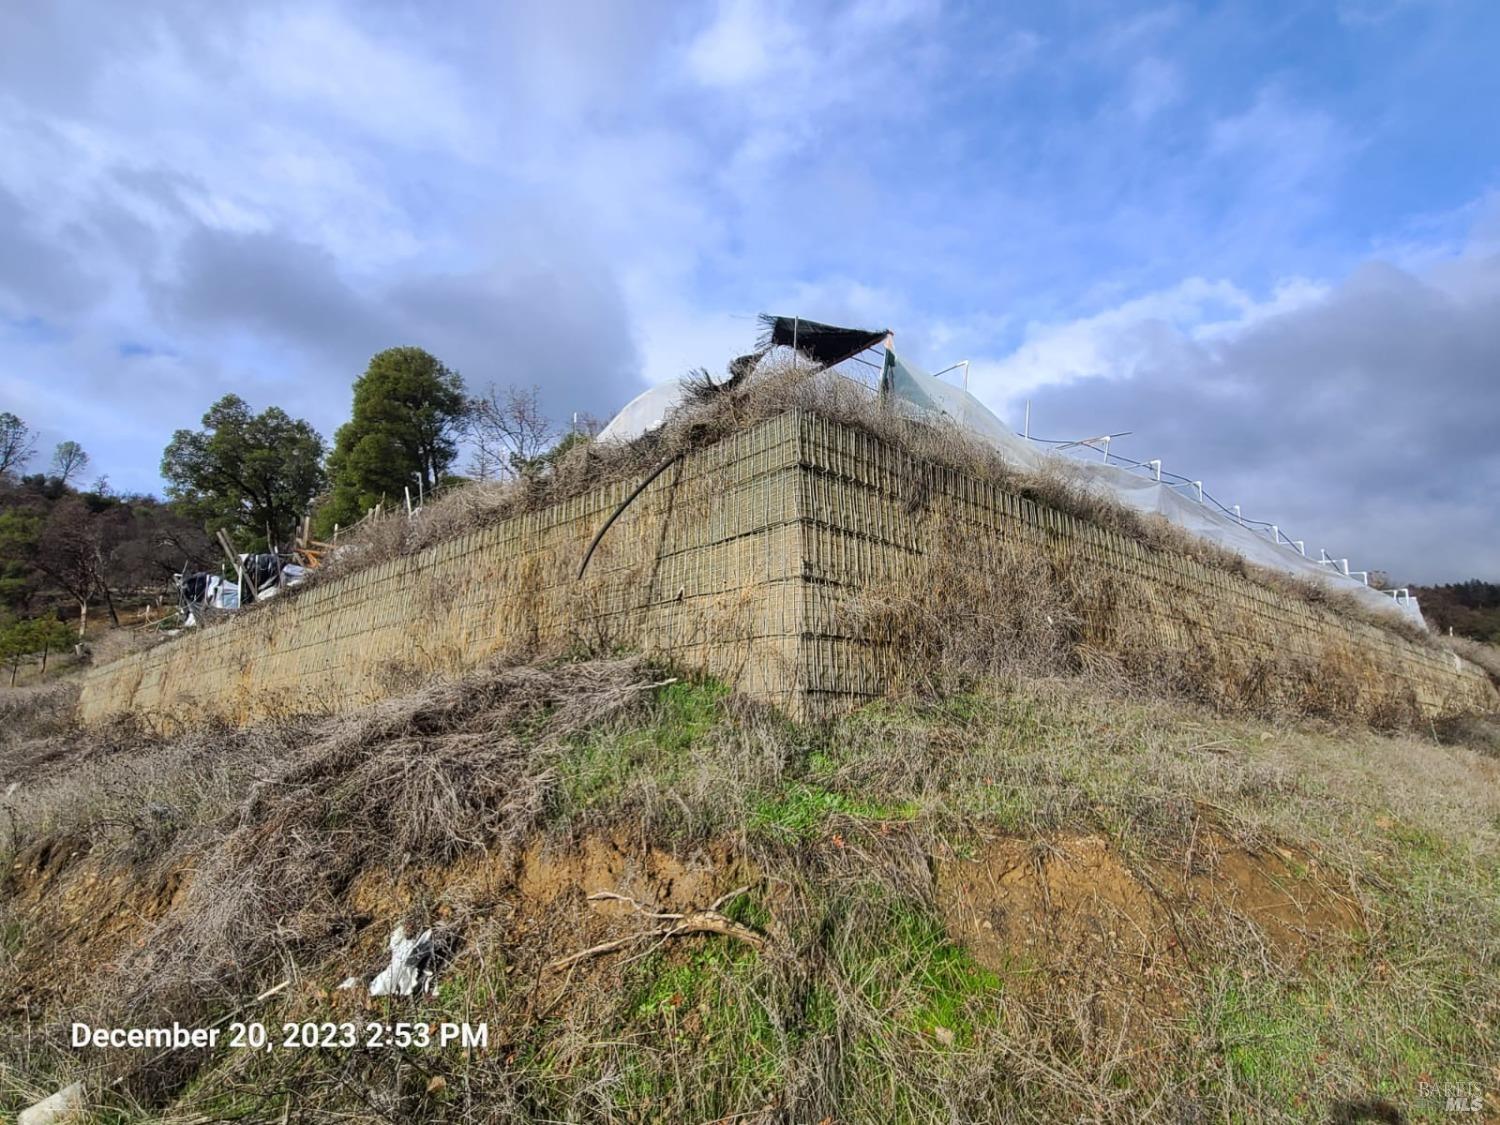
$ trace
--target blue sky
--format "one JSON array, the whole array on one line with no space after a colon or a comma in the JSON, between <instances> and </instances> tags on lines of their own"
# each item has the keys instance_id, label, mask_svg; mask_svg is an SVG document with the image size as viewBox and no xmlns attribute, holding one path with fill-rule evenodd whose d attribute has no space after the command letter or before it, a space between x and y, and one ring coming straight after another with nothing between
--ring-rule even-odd
<instances>
[{"instance_id":1,"label":"blue sky","mask_svg":"<svg viewBox=\"0 0 1500 1125\"><path fill-rule=\"evenodd\" d=\"M307 417L328 437L347 414L350 384L375 349L404 342L429 347L472 383L538 383L551 411L608 414L643 386L703 364L717 370L751 341L760 310L895 329L899 348L932 369L970 358L975 392L1015 423L1029 399L1037 432L1068 437L1129 429L1117 449L1205 479L1220 498L1399 580L1499 577L1500 407L1499 5L1448 0L1369 0L1164 6L1084 2L1020 5L864 0L828 5L730 0L708 4L148 4L14 3L0 11L0 402L56 440L78 439L117 489L156 489L161 447L226 390Z\"/></svg>"}]
</instances>

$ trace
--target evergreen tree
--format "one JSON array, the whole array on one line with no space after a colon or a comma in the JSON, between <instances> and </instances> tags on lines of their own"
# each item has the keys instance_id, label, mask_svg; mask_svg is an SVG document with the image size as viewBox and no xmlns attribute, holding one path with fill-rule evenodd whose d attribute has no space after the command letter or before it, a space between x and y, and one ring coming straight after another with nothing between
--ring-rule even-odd
<instances>
[{"instance_id":1,"label":"evergreen tree","mask_svg":"<svg viewBox=\"0 0 1500 1125\"><path fill-rule=\"evenodd\" d=\"M178 430L164 453L161 468L169 496L178 501L184 511L198 517L211 532L222 528L230 532L240 550L250 550L284 544L291 539L313 498L323 489L326 480L321 463L325 448L323 440L307 421L292 418L275 406L255 415L244 401L232 394L222 397L203 417L203 431Z\"/></svg>"},{"instance_id":2,"label":"evergreen tree","mask_svg":"<svg viewBox=\"0 0 1500 1125\"><path fill-rule=\"evenodd\" d=\"M330 498L319 513L318 527L325 535L337 524L348 525L358 520L370 507L383 502L392 505L402 502L407 488L415 495L431 491L446 475L457 453L459 432L468 410L461 377L427 352L417 347L396 347L374 355L365 373L354 384L352 419L338 430L328 467L332 488Z\"/></svg>"}]
</instances>

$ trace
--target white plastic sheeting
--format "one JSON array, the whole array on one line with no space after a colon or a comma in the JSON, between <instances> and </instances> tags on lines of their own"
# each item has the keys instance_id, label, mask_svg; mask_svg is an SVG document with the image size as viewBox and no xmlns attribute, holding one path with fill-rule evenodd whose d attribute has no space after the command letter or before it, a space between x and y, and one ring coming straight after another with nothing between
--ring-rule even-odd
<instances>
[{"instance_id":1,"label":"white plastic sheeting","mask_svg":"<svg viewBox=\"0 0 1500 1125\"><path fill-rule=\"evenodd\" d=\"M663 424L668 414L683 402L687 390L682 380L670 380L649 388L625 405L597 436L597 440L626 442L638 438Z\"/></svg>"},{"instance_id":2,"label":"white plastic sheeting","mask_svg":"<svg viewBox=\"0 0 1500 1125\"><path fill-rule=\"evenodd\" d=\"M433 946L431 929L425 930L416 938L407 939L403 926L398 925L391 934L388 942L391 955L390 964L376 976L369 986L370 996L409 996L419 992L425 995L430 990L433 977Z\"/></svg>"},{"instance_id":3,"label":"white plastic sheeting","mask_svg":"<svg viewBox=\"0 0 1500 1125\"><path fill-rule=\"evenodd\" d=\"M1049 470L1070 477L1089 490L1138 512L1159 515L1184 530L1239 554L1254 564L1319 581L1334 589L1346 591L1371 609L1403 615L1425 626L1415 599L1398 600L1324 563L1305 557L1298 549L1252 527L1182 491L1182 487L1121 466L1076 459L1045 449L1016 434L967 391L918 372L890 351L883 378L889 395L914 412L943 415L998 449L1007 461L1029 471Z\"/></svg>"},{"instance_id":4,"label":"white plastic sheeting","mask_svg":"<svg viewBox=\"0 0 1500 1125\"><path fill-rule=\"evenodd\" d=\"M66 1125L84 1120L87 1109L83 1083L74 1082L39 1102L21 1111L16 1120L17 1125Z\"/></svg>"},{"instance_id":5,"label":"white plastic sheeting","mask_svg":"<svg viewBox=\"0 0 1500 1125\"><path fill-rule=\"evenodd\" d=\"M1060 465L1069 466L1073 463L1035 445L1013 432L1004 422L964 389L919 372L900 359L893 350L888 350L882 380L887 393L911 412L945 416L998 450L1006 462L1025 471L1038 472Z\"/></svg>"},{"instance_id":6,"label":"white plastic sheeting","mask_svg":"<svg viewBox=\"0 0 1500 1125\"><path fill-rule=\"evenodd\" d=\"M1152 475L1099 461L1085 461L1049 450L1019 435L966 390L922 373L889 351L882 379L891 398L915 414L945 416L999 451L1007 462L1026 472L1053 472L1068 476L1086 488L1143 514L1157 514L1184 530L1239 554L1254 564L1318 581L1351 594L1370 609L1402 615L1425 627L1415 598L1399 601L1327 564L1306 557L1296 548L1239 521L1170 482L1154 479ZM683 382L672 380L650 388L626 405L600 433L599 440L630 441L656 428L683 402L686 392ZM831 370L815 377L844 378Z\"/></svg>"}]
</instances>

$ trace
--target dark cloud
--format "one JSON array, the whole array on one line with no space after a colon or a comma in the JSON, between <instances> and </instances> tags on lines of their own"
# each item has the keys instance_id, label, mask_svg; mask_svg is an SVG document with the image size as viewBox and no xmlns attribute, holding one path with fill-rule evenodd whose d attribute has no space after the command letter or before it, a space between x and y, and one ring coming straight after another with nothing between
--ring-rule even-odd
<instances>
[{"instance_id":1,"label":"dark cloud","mask_svg":"<svg viewBox=\"0 0 1500 1125\"><path fill-rule=\"evenodd\" d=\"M401 343L425 347L463 374L475 392L491 382L539 386L544 407L559 421L578 411L607 414L638 390L639 363L623 301L608 272L581 261L563 261L516 270L412 276L385 289L362 293L346 282L330 252L280 232L237 233L200 227L183 241L173 277L156 288L156 301L181 332L207 337L240 330L289 350L312 372L311 382L289 392L320 417L334 419L347 405L348 386L374 352Z\"/></svg>"},{"instance_id":2,"label":"dark cloud","mask_svg":"<svg viewBox=\"0 0 1500 1125\"><path fill-rule=\"evenodd\" d=\"M64 316L78 312L94 302L103 293L104 285L69 249L57 244L36 227L32 217L17 198L0 187L0 302L8 298L16 318L43 316Z\"/></svg>"},{"instance_id":3,"label":"dark cloud","mask_svg":"<svg viewBox=\"0 0 1500 1125\"><path fill-rule=\"evenodd\" d=\"M1240 503L1247 514L1279 523L1317 547L1416 582L1500 574L1500 527L1494 498L1500 494L1500 446L1494 434L1500 399L1500 257L1472 257L1450 266L1442 275L1422 277L1383 263L1367 264L1321 300L1254 323L1222 340L1186 345L1181 336L1165 332L1129 378L1096 378L1049 388L1033 396L1033 418L1044 419L1048 437L1133 430L1116 448L1140 460L1161 457L1168 468L1203 480L1223 503Z\"/></svg>"},{"instance_id":4,"label":"dark cloud","mask_svg":"<svg viewBox=\"0 0 1500 1125\"><path fill-rule=\"evenodd\" d=\"M281 232L234 232L200 226L182 242L174 279L158 287L158 297L166 312L187 330L203 333L235 327L267 334L319 357L358 354L376 346L382 337L382 319L371 303L361 298L341 277L335 259L329 251Z\"/></svg>"}]
</instances>

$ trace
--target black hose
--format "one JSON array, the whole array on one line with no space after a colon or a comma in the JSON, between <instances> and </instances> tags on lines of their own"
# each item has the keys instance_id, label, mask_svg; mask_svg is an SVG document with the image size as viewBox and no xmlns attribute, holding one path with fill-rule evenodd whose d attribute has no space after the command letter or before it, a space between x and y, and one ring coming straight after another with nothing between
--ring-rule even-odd
<instances>
[{"instance_id":1,"label":"black hose","mask_svg":"<svg viewBox=\"0 0 1500 1125\"><path fill-rule=\"evenodd\" d=\"M664 471L680 460L684 454L679 452L661 463L622 501L597 532L584 555L575 581L581 579L598 545L611 526L633 501Z\"/></svg>"}]
</instances>

